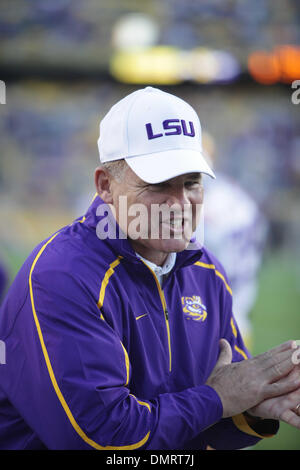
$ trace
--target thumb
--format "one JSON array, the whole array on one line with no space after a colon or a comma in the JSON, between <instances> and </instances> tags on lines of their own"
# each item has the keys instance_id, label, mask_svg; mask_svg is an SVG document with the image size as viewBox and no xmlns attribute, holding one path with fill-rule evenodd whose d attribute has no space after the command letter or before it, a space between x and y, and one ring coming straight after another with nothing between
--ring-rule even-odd
<instances>
[{"instance_id":1,"label":"thumb","mask_svg":"<svg viewBox=\"0 0 300 470\"><path fill-rule=\"evenodd\" d=\"M232 351L231 347L229 343L226 339L222 338L219 343L220 347L220 352L218 360L216 364L216 367L223 366L231 363L232 359Z\"/></svg>"}]
</instances>

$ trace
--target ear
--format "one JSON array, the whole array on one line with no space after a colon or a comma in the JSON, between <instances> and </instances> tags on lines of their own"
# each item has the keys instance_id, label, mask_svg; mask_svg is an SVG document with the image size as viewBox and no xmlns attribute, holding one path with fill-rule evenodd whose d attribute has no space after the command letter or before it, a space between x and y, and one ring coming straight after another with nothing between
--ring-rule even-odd
<instances>
[{"instance_id":1,"label":"ear","mask_svg":"<svg viewBox=\"0 0 300 470\"><path fill-rule=\"evenodd\" d=\"M112 204L113 202L111 187L111 177L109 173L105 168L101 167L97 167L94 174L95 182L96 189L98 194L104 202L108 204Z\"/></svg>"}]
</instances>

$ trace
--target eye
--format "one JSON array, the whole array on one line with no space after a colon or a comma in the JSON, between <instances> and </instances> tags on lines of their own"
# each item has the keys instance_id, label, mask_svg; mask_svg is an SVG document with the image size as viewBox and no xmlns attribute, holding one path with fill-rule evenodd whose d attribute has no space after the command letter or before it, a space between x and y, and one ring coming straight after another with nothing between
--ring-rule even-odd
<instances>
[{"instance_id":1,"label":"eye","mask_svg":"<svg viewBox=\"0 0 300 470\"><path fill-rule=\"evenodd\" d=\"M160 191L164 190L168 187L168 183L164 182L160 183L159 183L151 185L149 187L151 191Z\"/></svg>"},{"instance_id":2,"label":"eye","mask_svg":"<svg viewBox=\"0 0 300 470\"><path fill-rule=\"evenodd\" d=\"M197 180L192 180L190 181L186 181L185 183L185 187L188 189L197 189L202 187L201 182Z\"/></svg>"}]
</instances>

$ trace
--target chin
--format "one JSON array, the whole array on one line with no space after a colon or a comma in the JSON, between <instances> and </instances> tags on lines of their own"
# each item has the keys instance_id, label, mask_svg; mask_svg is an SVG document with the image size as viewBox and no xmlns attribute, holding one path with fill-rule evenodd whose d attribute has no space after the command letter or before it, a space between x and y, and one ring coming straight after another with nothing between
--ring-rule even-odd
<instances>
[{"instance_id":1,"label":"chin","mask_svg":"<svg viewBox=\"0 0 300 470\"><path fill-rule=\"evenodd\" d=\"M169 240L160 240L159 242L159 246L156 247L157 250L167 253L176 252L180 252L186 249L189 243L189 241L176 239L171 239Z\"/></svg>"}]
</instances>

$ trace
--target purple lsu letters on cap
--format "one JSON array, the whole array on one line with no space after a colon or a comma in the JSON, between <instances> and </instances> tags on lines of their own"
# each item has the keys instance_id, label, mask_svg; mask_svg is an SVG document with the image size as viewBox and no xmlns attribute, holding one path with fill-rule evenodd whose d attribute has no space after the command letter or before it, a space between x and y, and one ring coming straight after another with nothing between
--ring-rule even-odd
<instances>
[{"instance_id":1,"label":"purple lsu letters on cap","mask_svg":"<svg viewBox=\"0 0 300 470\"><path fill-rule=\"evenodd\" d=\"M203 157L201 127L199 119L194 109L182 99L153 87L147 87L132 93L115 104L101 121L100 126L100 136L98 140L100 159L101 163L124 159L138 177L149 184L156 184L186 173L197 172L204 173L215 179L214 174Z\"/></svg>"}]
</instances>

